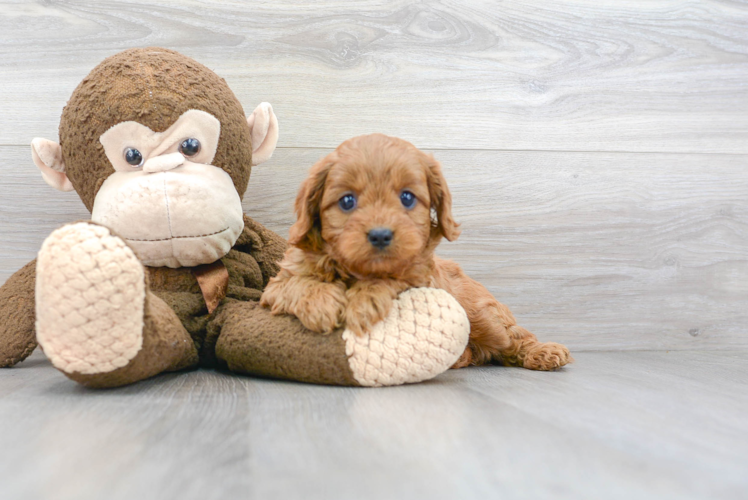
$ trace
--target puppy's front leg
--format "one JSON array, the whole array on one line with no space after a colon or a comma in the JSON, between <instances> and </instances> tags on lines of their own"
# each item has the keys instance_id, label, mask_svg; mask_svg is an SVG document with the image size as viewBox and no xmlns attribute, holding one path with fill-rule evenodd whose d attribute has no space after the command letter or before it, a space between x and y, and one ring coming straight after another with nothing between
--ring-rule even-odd
<instances>
[{"instance_id":1,"label":"puppy's front leg","mask_svg":"<svg viewBox=\"0 0 748 500\"><path fill-rule=\"evenodd\" d=\"M363 280L355 283L346 291L347 307L345 314L346 327L357 335L363 335L374 325L385 318L389 314L393 301L399 293L411 287L406 283L395 280Z\"/></svg>"},{"instance_id":2,"label":"puppy's front leg","mask_svg":"<svg viewBox=\"0 0 748 500\"><path fill-rule=\"evenodd\" d=\"M315 332L327 334L342 325L346 304L345 286L341 281L331 282L322 282L312 277L306 276L294 275L285 270L281 270L279 274L269 282L261 298L261 306L270 307L273 315L290 314L296 316L306 328Z\"/></svg>"}]
</instances>

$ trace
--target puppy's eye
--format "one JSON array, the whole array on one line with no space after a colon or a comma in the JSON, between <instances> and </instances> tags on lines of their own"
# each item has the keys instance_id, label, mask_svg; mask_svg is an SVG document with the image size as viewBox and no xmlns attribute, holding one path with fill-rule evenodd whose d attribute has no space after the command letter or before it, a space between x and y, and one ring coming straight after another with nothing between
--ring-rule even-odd
<instances>
[{"instance_id":1,"label":"puppy's eye","mask_svg":"<svg viewBox=\"0 0 748 500\"><path fill-rule=\"evenodd\" d=\"M355 195L351 194L346 194L340 198L338 203L340 208L343 212L349 212L356 208L357 202Z\"/></svg>"},{"instance_id":2,"label":"puppy's eye","mask_svg":"<svg viewBox=\"0 0 748 500\"><path fill-rule=\"evenodd\" d=\"M417 200L415 196L412 192L406 190L401 193L400 198L402 205L407 209L412 209L415 205Z\"/></svg>"},{"instance_id":3,"label":"puppy's eye","mask_svg":"<svg viewBox=\"0 0 748 500\"><path fill-rule=\"evenodd\" d=\"M126 148L124 152L124 158L126 162L132 166L137 168L142 166L143 162L143 157L140 151L134 148Z\"/></svg>"},{"instance_id":4,"label":"puppy's eye","mask_svg":"<svg viewBox=\"0 0 748 500\"><path fill-rule=\"evenodd\" d=\"M178 149L180 153L186 157L192 157L198 154L201 148L200 142L194 138L185 139L180 145Z\"/></svg>"}]
</instances>

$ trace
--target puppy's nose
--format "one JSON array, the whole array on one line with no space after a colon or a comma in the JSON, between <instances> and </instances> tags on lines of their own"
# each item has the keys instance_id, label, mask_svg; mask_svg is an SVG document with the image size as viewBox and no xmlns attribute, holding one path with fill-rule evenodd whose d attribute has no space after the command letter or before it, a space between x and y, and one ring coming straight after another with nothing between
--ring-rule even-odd
<instances>
[{"instance_id":1,"label":"puppy's nose","mask_svg":"<svg viewBox=\"0 0 748 500\"><path fill-rule=\"evenodd\" d=\"M380 250L385 248L391 244L393 236L392 230L385 228L374 228L368 232L367 236L369 241L372 245Z\"/></svg>"}]
</instances>

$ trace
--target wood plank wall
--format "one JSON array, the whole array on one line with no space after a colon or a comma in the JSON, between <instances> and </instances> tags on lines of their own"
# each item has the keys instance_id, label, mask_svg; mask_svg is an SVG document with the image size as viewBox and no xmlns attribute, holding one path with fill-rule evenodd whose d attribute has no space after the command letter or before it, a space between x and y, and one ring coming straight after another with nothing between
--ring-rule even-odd
<instances>
[{"instance_id":1,"label":"wood plank wall","mask_svg":"<svg viewBox=\"0 0 748 500\"><path fill-rule=\"evenodd\" d=\"M376 131L401 136L440 159L454 194L456 218L464 224L460 241L441 245L439 253L456 260L514 310L521 323L545 339L565 342L575 350L748 349L748 3L739 1L636 0L499 1L235 1L27 2L18 0L0 4L0 282L33 257L47 234L62 223L89 216L73 193L57 193L45 185L31 162L28 143L35 136L56 139L59 113L75 86L101 59L125 48L156 45L176 49L206 64L226 79L248 112L260 101L271 101L282 124L279 149L271 161L255 169L244 201L245 211L285 236L292 221L291 201L310 164L348 137Z\"/></svg>"}]
</instances>

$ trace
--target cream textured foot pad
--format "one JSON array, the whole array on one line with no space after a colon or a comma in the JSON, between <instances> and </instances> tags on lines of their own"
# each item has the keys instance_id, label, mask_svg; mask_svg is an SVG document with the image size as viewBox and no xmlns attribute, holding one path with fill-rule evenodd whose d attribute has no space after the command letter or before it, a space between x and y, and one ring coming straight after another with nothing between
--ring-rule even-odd
<instances>
[{"instance_id":1,"label":"cream textured foot pad","mask_svg":"<svg viewBox=\"0 0 748 500\"><path fill-rule=\"evenodd\" d=\"M146 290L143 266L129 247L105 227L84 222L65 226L53 232L44 242L37 258L36 297L36 329L38 342L55 367L67 373L91 374L109 372L126 365L142 348L144 306Z\"/></svg>"},{"instance_id":2,"label":"cream textured foot pad","mask_svg":"<svg viewBox=\"0 0 748 500\"><path fill-rule=\"evenodd\" d=\"M375 325L369 334L357 336L347 329L343 334L349 365L357 382L364 386L386 386L418 382L430 379L443 372L454 364L466 348L470 327L466 313L454 297L443 290L430 288L414 288L401 293L395 302L389 315L385 320Z\"/></svg>"}]
</instances>

